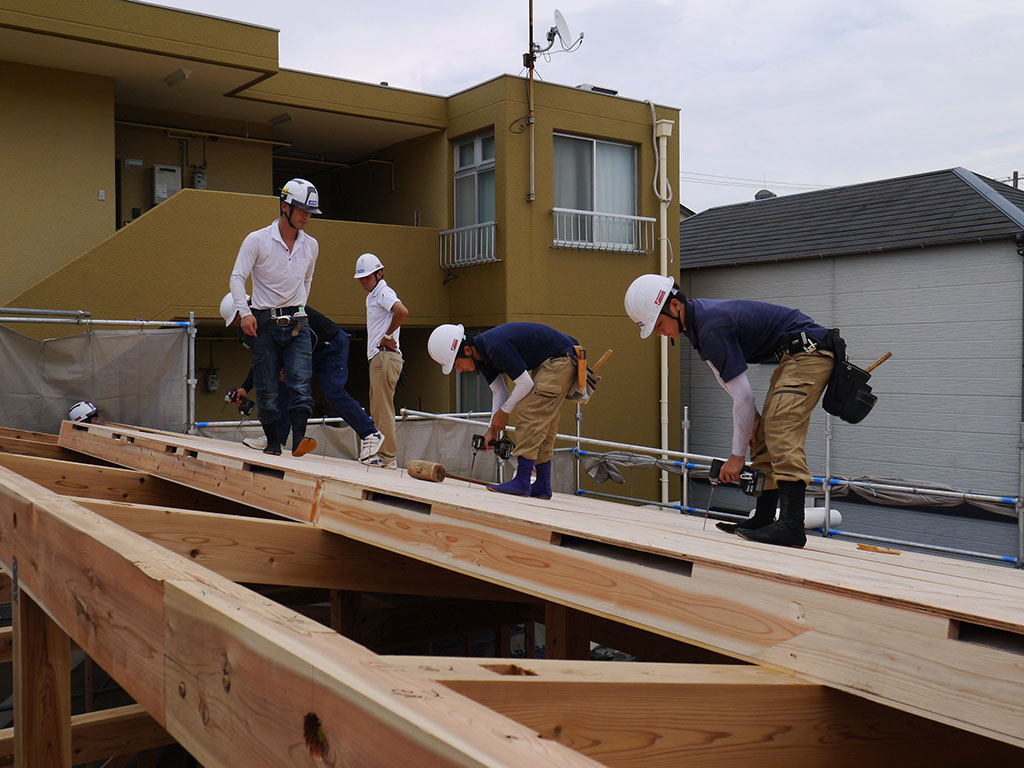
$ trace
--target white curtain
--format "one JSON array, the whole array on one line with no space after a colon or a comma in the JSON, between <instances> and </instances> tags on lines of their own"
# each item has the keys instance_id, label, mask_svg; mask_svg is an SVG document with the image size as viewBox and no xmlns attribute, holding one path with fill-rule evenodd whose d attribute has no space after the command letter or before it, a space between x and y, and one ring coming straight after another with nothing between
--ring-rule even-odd
<instances>
[{"instance_id":1,"label":"white curtain","mask_svg":"<svg viewBox=\"0 0 1024 768\"><path fill-rule=\"evenodd\" d=\"M555 135L554 140L554 207L588 211L594 210L593 199L593 141Z\"/></svg>"}]
</instances>

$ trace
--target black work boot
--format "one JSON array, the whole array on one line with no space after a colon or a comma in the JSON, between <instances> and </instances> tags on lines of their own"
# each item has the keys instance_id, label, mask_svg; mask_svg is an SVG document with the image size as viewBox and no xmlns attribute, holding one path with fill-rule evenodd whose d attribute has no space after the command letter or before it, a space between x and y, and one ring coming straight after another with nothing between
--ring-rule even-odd
<instances>
[{"instance_id":1,"label":"black work boot","mask_svg":"<svg viewBox=\"0 0 1024 768\"><path fill-rule=\"evenodd\" d=\"M727 533L737 533L739 529L748 530L756 530L767 526L774 522L779 501L780 494L778 489L764 490L757 499L753 516L744 521L737 523L718 522L715 527Z\"/></svg>"},{"instance_id":2,"label":"black work boot","mask_svg":"<svg viewBox=\"0 0 1024 768\"><path fill-rule=\"evenodd\" d=\"M278 436L278 428L276 423L267 423L261 422L267 442L266 446L263 450L263 454L274 455L281 455L281 445Z\"/></svg>"},{"instance_id":3,"label":"black work boot","mask_svg":"<svg viewBox=\"0 0 1024 768\"><path fill-rule=\"evenodd\" d=\"M307 421L307 416L305 412L297 413L292 411L292 455L295 457L300 457L315 450L317 446L316 441L305 436Z\"/></svg>"},{"instance_id":4,"label":"black work boot","mask_svg":"<svg viewBox=\"0 0 1024 768\"><path fill-rule=\"evenodd\" d=\"M739 528L737 534L751 541L793 547L803 547L807 541L804 526L804 514L806 482L801 481L779 481L780 513L779 520L765 527L753 530Z\"/></svg>"}]
</instances>

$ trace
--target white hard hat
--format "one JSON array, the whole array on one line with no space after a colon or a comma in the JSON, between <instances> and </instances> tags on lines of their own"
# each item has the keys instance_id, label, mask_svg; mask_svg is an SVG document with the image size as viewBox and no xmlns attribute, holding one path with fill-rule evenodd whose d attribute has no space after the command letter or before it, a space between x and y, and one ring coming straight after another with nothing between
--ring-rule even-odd
<instances>
[{"instance_id":1,"label":"white hard hat","mask_svg":"<svg viewBox=\"0 0 1024 768\"><path fill-rule=\"evenodd\" d=\"M68 419L74 422L83 422L98 415L99 410L95 404L89 401L79 401L70 407L68 413Z\"/></svg>"},{"instance_id":2,"label":"white hard hat","mask_svg":"<svg viewBox=\"0 0 1024 768\"><path fill-rule=\"evenodd\" d=\"M654 274L646 274L635 279L625 293L624 305L626 313L640 328L640 338L647 338L652 332L659 315L671 296L674 283L673 278Z\"/></svg>"},{"instance_id":3,"label":"white hard hat","mask_svg":"<svg viewBox=\"0 0 1024 768\"><path fill-rule=\"evenodd\" d=\"M321 212L318 206L318 193L316 187L307 180L296 178L289 181L282 187L280 195L281 200L313 214L320 214Z\"/></svg>"},{"instance_id":4,"label":"white hard hat","mask_svg":"<svg viewBox=\"0 0 1024 768\"><path fill-rule=\"evenodd\" d=\"M378 257L371 253L364 253L356 260L356 270L353 278L359 278L366 277L384 268Z\"/></svg>"},{"instance_id":5,"label":"white hard hat","mask_svg":"<svg viewBox=\"0 0 1024 768\"><path fill-rule=\"evenodd\" d=\"M228 292L222 299L220 303L220 313L225 322L225 326L230 326L238 313L232 293ZM246 295L246 302L249 302L250 298L249 295Z\"/></svg>"},{"instance_id":6,"label":"white hard hat","mask_svg":"<svg viewBox=\"0 0 1024 768\"><path fill-rule=\"evenodd\" d=\"M459 352L460 346L465 337L464 327L460 324L443 324L433 330L428 340L428 352L432 359L442 366L442 370L445 375L450 373Z\"/></svg>"}]
</instances>

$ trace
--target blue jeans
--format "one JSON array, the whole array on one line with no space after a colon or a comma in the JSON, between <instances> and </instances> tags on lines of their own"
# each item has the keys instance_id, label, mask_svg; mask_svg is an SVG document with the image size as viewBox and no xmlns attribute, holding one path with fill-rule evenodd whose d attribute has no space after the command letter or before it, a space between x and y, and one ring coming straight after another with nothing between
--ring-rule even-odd
<instances>
[{"instance_id":1,"label":"blue jeans","mask_svg":"<svg viewBox=\"0 0 1024 768\"><path fill-rule=\"evenodd\" d=\"M299 324L299 331L295 334L295 323L285 328L269 322L269 312L256 310L254 314L258 322L258 334L252 345L253 356L252 361L253 372L261 423L269 439L277 432L278 424L289 413L289 420L300 418L308 419L312 411L313 400L310 391L310 380L312 373L312 360L309 328L305 323ZM279 376L283 369L288 397L286 403L290 405L287 411L278 411L279 391L284 389L279 386Z\"/></svg>"},{"instance_id":2,"label":"blue jeans","mask_svg":"<svg viewBox=\"0 0 1024 768\"><path fill-rule=\"evenodd\" d=\"M360 405L346 390L348 376L349 336L344 330L339 330L338 334L327 342L321 345L313 355L312 367L326 400L356 432L363 439L377 430L370 417Z\"/></svg>"},{"instance_id":3,"label":"blue jeans","mask_svg":"<svg viewBox=\"0 0 1024 768\"><path fill-rule=\"evenodd\" d=\"M329 404L353 429L361 439L375 432L376 428L371 418L354 398L347 391L346 387L348 375L349 335L342 329L338 334L327 342L317 347L312 356L312 371L316 376L322 391ZM286 444L291 427L291 419L289 409L289 392L287 387L280 387L277 395L278 427L278 437L282 445Z\"/></svg>"}]
</instances>

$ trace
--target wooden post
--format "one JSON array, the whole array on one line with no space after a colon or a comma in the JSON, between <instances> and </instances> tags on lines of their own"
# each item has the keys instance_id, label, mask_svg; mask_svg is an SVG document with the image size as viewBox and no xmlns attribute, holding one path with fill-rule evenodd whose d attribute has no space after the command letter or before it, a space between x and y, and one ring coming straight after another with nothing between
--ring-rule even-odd
<instances>
[{"instance_id":1,"label":"wooden post","mask_svg":"<svg viewBox=\"0 0 1024 768\"><path fill-rule=\"evenodd\" d=\"M332 629L355 642L361 642L362 593L358 591L344 590L331 590L331 611L330 624Z\"/></svg>"},{"instance_id":2,"label":"wooden post","mask_svg":"<svg viewBox=\"0 0 1024 768\"><path fill-rule=\"evenodd\" d=\"M70 641L67 635L27 594L15 585L13 606L14 651L13 658L15 734L15 768L71 768L70 655Z\"/></svg>"},{"instance_id":3,"label":"wooden post","mask_svg":"<svg viewBox=\"0 0 1024 768\"><path fill-rule=\"evenodd\" d=\"M585 660L590 658L590 652L587 614L556 603L548 603L545 612L545 638L546 650L545 659Z\"/></svg>"}]
</instances>

